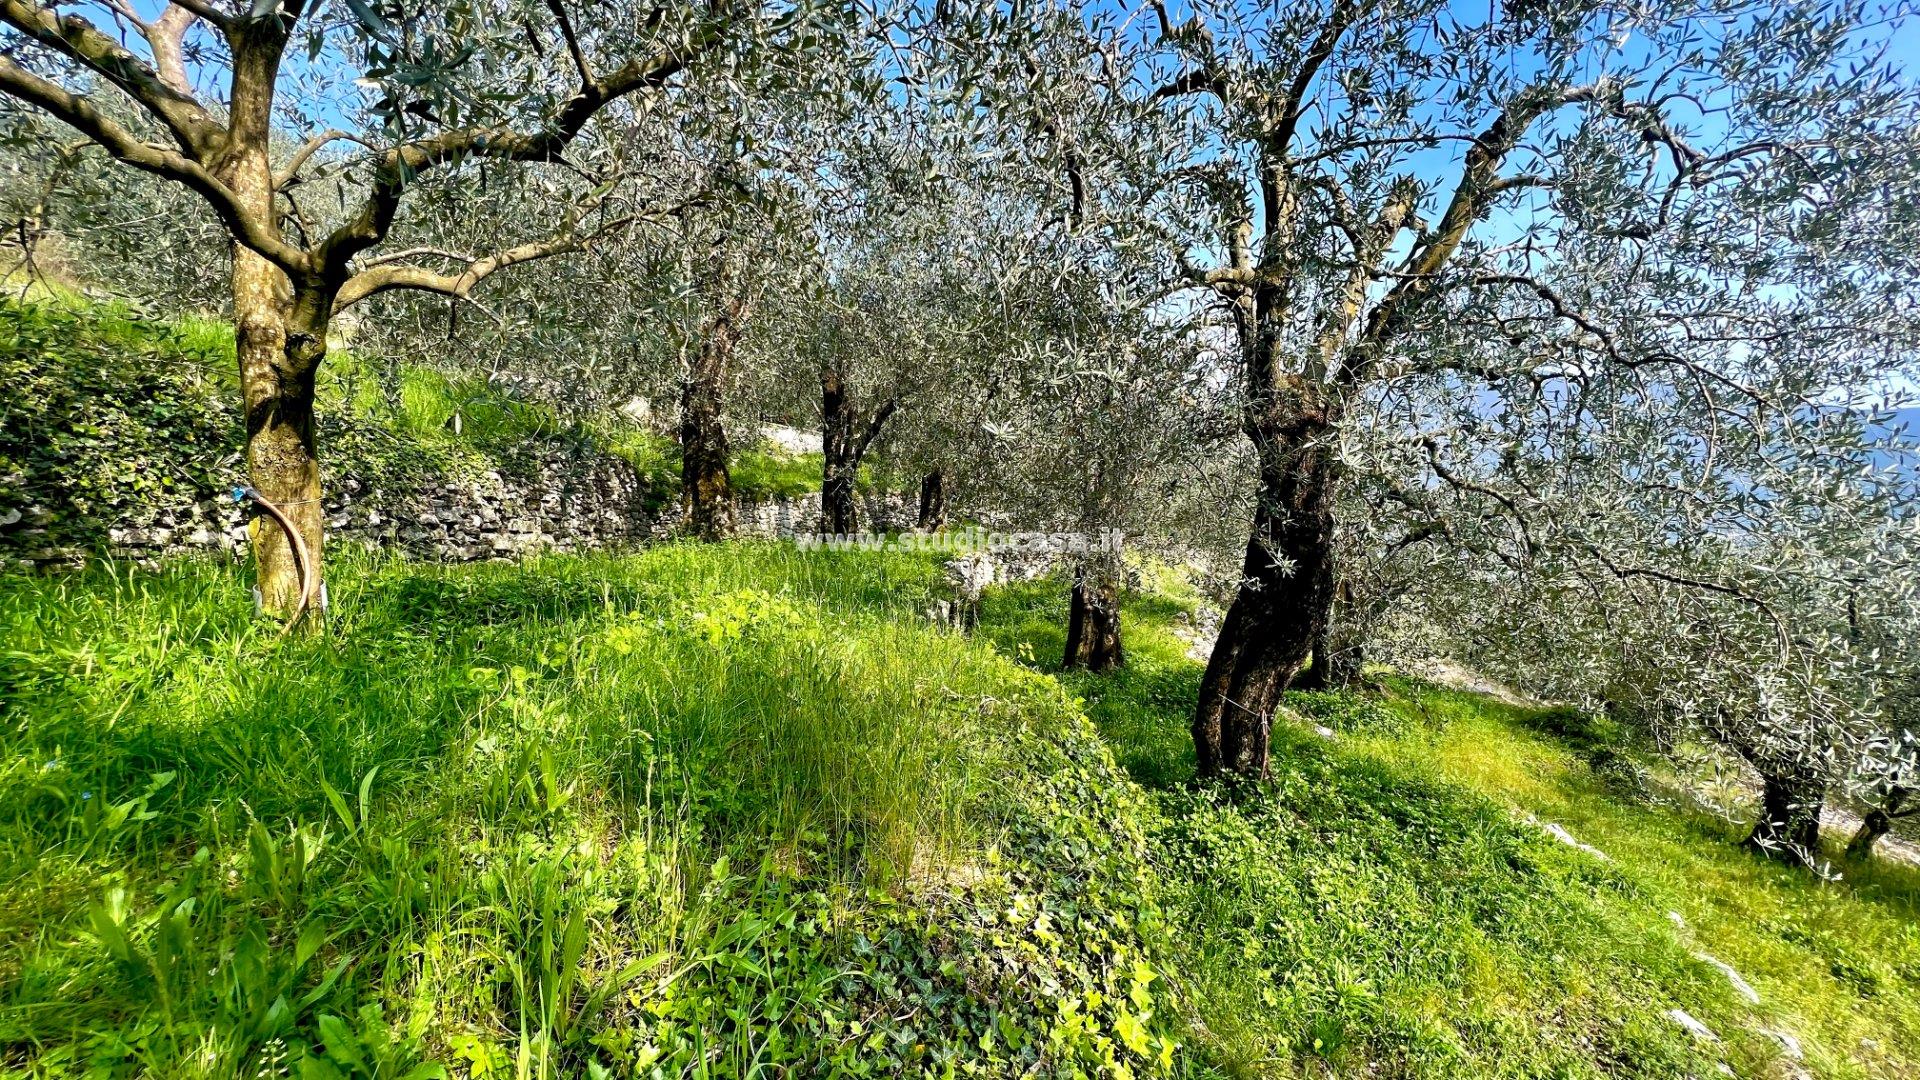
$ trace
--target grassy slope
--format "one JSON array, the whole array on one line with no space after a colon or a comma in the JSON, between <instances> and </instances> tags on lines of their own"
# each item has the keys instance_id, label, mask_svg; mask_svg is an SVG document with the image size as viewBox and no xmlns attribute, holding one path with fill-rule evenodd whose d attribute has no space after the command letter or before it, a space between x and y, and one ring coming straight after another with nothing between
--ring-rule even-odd
<instances>
[{"instance_id":1,"label":"grassy slope","mask_svg":"<svg viewBox=\"0 0 1920 1080\"><path fill-rule=\"evenodd\" d=\"M224 487L240 476L238 390L232 331L225 323L189 316L165 321L143 315L124 303L91 299L75 293L36 290L30 302L0 298L0 511L40 504L60 511L53 533L36 546L98 547L116 510L138 509ZM318 390L324 462L332 476L348 473L379 487L403 487L496 468L512 469L525 445L556 442L600 446L632 463L664 501L678 492L678 447L670 440L616 418L570 424L549 409L471 376L461 377L414 365L383 366L348 350L335 350L321 370ZM789 497L819 490L821 455L786 456L745 448L732 459L734 490L749 498Z\"/></svg>"},{"instance_id":2,"label":"grassy slope","mask_svg":"<svg viewBox=\"0 0 1920 1080\"><path fill-rule=\"evenodd\" d=\"M1278 733L1273 786L1235 798L1193 790L1184 722L1200 672L1170 628L1187 603L1173 589L1127 602L1130 667L1114 676L1043 675L1060 648L1064 590L1047 581L995 592L974 643L919 622L939 572L919 558L744 544L504 567L433 568L379 560L344 563L333 577L340 622L326 641L278 643L250 618L241 577L200 563L153 574L0 580L0 1069L62 1074L419 1076L738 1075L757 1069L902 1075L1118 1074L1646 1077L1794 1075L1764 1026L1797 1034L1818 1077L1907 1076L1920 1058L1920 887L1898 872L1824 885L1739 852L1725 823L1638 802L1552 729L1567 718L1400 682L1385 699L1296 696L1294 706L1340 733L1329 741L1291 724ZM1603 863L1515 820L1517 811L1560 823L1614 856ZM1763 996L1750 1007L1695 950L1732 962ZM1663 1015L1679 1006L1723 1035L1701 1047Z\"/></svg>"},{"instance_id":3,"label":"grassy slope","mask_svg":"<svg viewBox=\"0 0 1920 1080\"><path fill-rule=\"evenodd\" d=\"M1065 675L1125 766L1156 795L1149 839L1181 973L1196 1004L1200 1055L1225 1072L1249 1076L1372 1073L1399 1076L1709 1076L1723 1063L1740 1077L1794 1076L1769 1026L1798 1036L1814 1076L1910 1077L1920 1062L1920 881L1892 869L1829 885L1738 851L1732 825L1637 801L1545 728L1563 719L1557 713L1509 708L1481 698L1397 681L1383 704L1329 695L1296 695L1295 708L1342 733L1328 741L1293 723L1278 730L1271 790L1234 801L1185 789L1193 767L1185 729L1200 670L1170 630L1182 602L1167 595L1130 597L1125 613L1130 669L1112 676ZM985 631L1022 659L1049 669L1061 646L1064 589L1045 582L1002 590L988 602ZM1521 813L1557 823L1613 856L1604 863L1515 821ZM1695 951L1729 962L1758 988L1762 1004L1750 1007ZM1721 1034L1723 1043L1700 1047L1663 1014L1681 1007Z\"/></svg>"},{"instance_id":4,"label":"grassy slope","mask_svg":"<svg viewBox=\"0 0 1920 1080\"><path fill-rule=\"evenodd\" d=\"M331 575L339 622L325 640L280 642L253 620L240 574L197 562L150 574L0 579L0 1069L51 1075L533 1076L815 1074L1109 1074L1166 1064L1170 1016L1147 954L1158 925L1147 897L1138 805L1086 720L1052 682L917 619L940 574L925 559L817 554L748 544L664 548L626 559L555 559L514 568L340 561Z\"/></svg>"},{"instance_id":5,"label":"grassy slope","mask_svg":"<svg viewBox=\"0 0 1920 1080\"><path fill-rule=\"evenodd\" d=\"M1412 702L1443 723L1423 733L1417 745L1431 752L1441 772L1568 828L1578 837L1610 854L1648 895L1664 900L1686 920L1685 938L1699 950L1731 964L1759 993L1762 1005L1750 1011L1762 1024L1800 1034L1816 1071L1836 1075L1910 1076L1920 1063L1920 876L1909 867L1881 860L1866 866L1843 866L1844 880L1819 886L1802 873L1734 850L1746 827L1686 807L1642 805L1560 740L1537 736L1539 712L1505 707L1466 695L1428 690Z\"/></svg>"}]
</instances>

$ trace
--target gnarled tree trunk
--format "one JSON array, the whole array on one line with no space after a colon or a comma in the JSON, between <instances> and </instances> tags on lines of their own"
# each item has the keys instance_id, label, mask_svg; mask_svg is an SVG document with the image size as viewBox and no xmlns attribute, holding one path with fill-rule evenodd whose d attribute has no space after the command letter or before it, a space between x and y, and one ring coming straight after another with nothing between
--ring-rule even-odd
<instances>
[{"instance_id":1,"label":"gnarled tree trunk","mask_svg":"<svg viewBox=\"0 0 1920 1080\"><path fill-rule=\"evenodd\" d=\"M832 362L821 366L823 430L822 526L825 533L850 534L857 529L857 477L865 454L897 407L897 400L890 399L879 406L864 425L860 424L842 373Z\"/></svg>"},{"instance_id":2,"label":"gnarled tree trunk","mask_svg":"<svg viewBox=\"0 0 1920 1080\"><path fill-rule=\"evenodd\" d=\"M733 356L748 308L746 300L727 287L730 280L723 267L717 278L712 310L703 327L699 344L683 384L680 421L682 500L688 532L702 539L722 539L734 533L734 522L728 461L730 452L722 417L726 386L731 376Z\"/></svg>"},{"instance_id":3,"label":"gnarled tree trunk","mask_svg":"<svg viewBox=\"0 0 1920 1080\"><path fill-rule=\"evenodd\" d=\"M288 350L288 326L291 303L285 276L257 255L235 245L233 279L233 315L245 410L247 463L250 483L262 496L276 505L298 531L313 581L309 591L317 594L324 545L320 474L315 434L315 368L294 364ZM250 533L262 610L285 616L301 605L301 571L292 540L271 515L256 515Z\"/></svg>"},{"instance_id":4,"label":"gnarled tree trunk","mask_svg":"<svg viewBox=\"0 0 1920 1080\"><path fill-rule=\"evenodd\" d=\"M1302 689L1325 690L1346 690L1358 685L1364 663L1365 641L1362 617L1368 613L1356 612L1350 590L1337 565L1331 571L1335 578L1334 601L1313 642L1310 665L1295 678L1293 686Z\"/></svg>"},{"instance_id":5,"label":"gnarled tree trunk","mask_svg":"<svg viewBox=\"0 0 1920 1080\"><path fill-rule=\"evenodd\" d=\"M1763 783L1761 812L1745 844L1750 850L1801 866L1811 866L1818 860L1820 819L1825 797L1825 783L1814 773L1806 769L1760 767Z\"/></svg>"},{"instance_id":6,"label":"gnarled tree trunk","mask_svg":"<svg viewBox=\"0 0 1920 1080\"><path fill-rule=\"evenodd\" d=\"M943 474L941 470L931 470L923 476L920 487L917 521L917 530L924 532L936 531L946 526L946 506Z\"/></svg>"},{"instance_id":7,"label":"gnarled tree trunk","mask_svg":"<svg viewBox=\"0 0 1920 1080\"><path fill-rule=\"evenodd\" d=\"M859 464L855 446L853 409L848 401L844 381L832 364L822 367L821 378L823 419L822 438L823 457L822 498L822 530L831 534L850 534L857 529L856 477Z\"/></svg>"},{"instance_id":8,"label":"gnarled tree trunk","mask_svg":"<svg viewBox=\"0 0 1920 1080\"><path fill-rule=\"evenodd\" d=\"M1118 581L1116 575L1107 568L1082 567L1076 574L1071 593L1068 629L1063 660L1064 669L1082 668L1094 672L1105 672L1124 665L1124 654L1121 630Z\"/></svg>"},{"instance_id":9,"label":"gnarled tree trunk","mask_svg":"<svg viewBox=\"0 0 1920 1080\"><path fill-rule=\"evenodd\" d=\"M287 275L267 259L237 242L232 244L232 315L245 414L247 467L250 485L280 510L293 526L308 565L304 597L300 558L293 539L270 514L255 516L250 532L261 609L283 617L321 600L324 541L322 494L315 425L315 379L323 354L332 297L307 292L297 296ZM234 141L221 171L222 179L250 211L266 221L274 218L273 180L268 148L273 69L242 71L251 77L236 79Z\"/></svg>"},{"instance_id":10,"label":"gnarled tree trunk","mask_svg":"<svg viewBox=\"0 0 1920 1080\"><path fill-rule=\"evenodd\" d=\"M1895 789L1889 796L1885 804L1866 813L1860 828L1851 839L1844 854L1849 860L1863 860L1869 857L1878 841L1889 832L1896 817L1905 816L1901 811L1909 793L1904 789Z\"/></svg>"},{"instance_id":11,"label":"gnarled tree trunk","mask_svg":"<svg viewBox=\"0 0 1920 1080\"><path fill-rule=\"evenodd\" d=\"M1255 445L1260 467L1258 500L1238 592L1224 619L1203 679L1192 729L1200 775L1213 776L1228 772L1263 778L1267 773L1271 720L1281 695L1307 659L1328 618L1333 595L1334 497L1337 480L1337 406L1317 385L1292 378L1249 405L1245 428Z\"/></svg>"},{"instance_id":12,"label":"gnarled tree trunk","mask_svg":"<svg viewBox=\"0 0 1920 1080\"><path fill-rule=\"evenodd\" d=\"M1313 642L1310 666L1299 675L1292 685L1300 689L1329 690L1351 689L1359 683L1364 660L1364 643L1338 631L1330 620Z\"/></svg>"}]
</instances>

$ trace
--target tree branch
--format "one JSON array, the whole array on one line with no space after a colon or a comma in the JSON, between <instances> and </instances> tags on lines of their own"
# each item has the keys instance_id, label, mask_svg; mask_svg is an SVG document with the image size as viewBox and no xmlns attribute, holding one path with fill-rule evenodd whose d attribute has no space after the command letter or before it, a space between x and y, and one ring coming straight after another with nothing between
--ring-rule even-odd
<instances>
[{"instance_id":1,"label":"tree branch","mask_svg":"<svg viewBox=\"0 0 1920 1080\"><path fill-rule=\"evenodd\" d=\"M325 146L335 141L348 140L366 144L358 135L331 128L307 139L298 147L288 162L273 178L273 185L276 191L284 188L298 179L298 173L315 154Z\"/></svg>"},{"instance_id":2,"label":"tree branch","mask_svg":"<svg viewBox=\"0 0 1920 1080\"><path fill-rule=\"evenodd\" d=\"M1157 100L1198 93L1209 93L1218 98L1225 98L1225 86L1209 68L1195 68L1184 73L1153 91L1151 98Z\"/></svg>"},{"instance_id":3,"label":"tree branch","mask_svg":"<svg viewBox=\"0 0 1920 1080\"><path fill-rule=\"evenodd\" d=\"M1599 341L1609 358L1617 362L1624 362L1613 335L1607 328L1596 323L1569 304L1551 287L1527 275L1515 274L1482 274L1471 279L1474 284L1482 285L1503 284L1517 285L1527 288L1548 304L1557 318L1573 324Z\"/></svg>"},{"instance_id":4,"label":"tree branch","mask_svg":"<svg viewBox=\"0 0 1920 1080\"><path fill-rule=\"evenodd\" d=\"M56 10L25 0L0 0L0 20L40 45L73 60L126 92L169 131L182 150L204 165L225 145L226 131L186 90L184 68L175 73L182 85L177 88L154 69L83 18L75 15L61 16ZM170 8L160 21L165 23L175 10Z\"/></svg>"},{"instance_id":5,"label":"tree branch","mask_svg":"<svg viewBox=\"0 0 1920 1080\"><path fill-rule=\"evenodd\" d=\"M1225 103L1227 88L1215 56L1213 36L1198 14L1180 26L1174 26L1163 0L1149 0L1158 20L1163 44L1174 45L1187 44L1192 48L1179 50L1197 55L1196 66L1155 91L1151 96L1152 100L1197 93L1210 93Z\"/></svg>"},{"instance_id":6,"label":"tree branch","mask_svg":"<svg viewBox=\"0 0 1920 1080\"><path fill-rule=\"evenodd\" d=\"M1278 155L1285 155L1293 140L1311 83L1337 46L1339 40L1364 11L1363 4L1358 0L1336 0L1327 21L1299 66L1278 104L1278 122L1268 141L1271 149Z\"/></svg>"},{"instance_id":7,"label":"tree branch","mask_svg":"<svg viewBox=\"0 0 1920 1080\"><path fill-rule=\"evenodd\" d=\"M578 250L584 246L584 242L569 233L506 249L473 261L454 274L444 274L414 265L385 264L364 270L352 276L336 293L333 310L336 314L369 297L383 292L404 289L433 292L464 300L475 285L494 273L512 266Z\"/></svg>"},{"instance_id":8,"label":"tree branch","mask_svg":"<svg viewBox=\"0 0 1920 1080\"><path fill-rule=\"evenodd\" d=\"M1182 276L1192 285L1209 286L1217 291L1244 288L1253 284L1256 276L1251 269L1242 267L1223 267L1208 269L1184 265L1181 269Z\"/></svg>"},{"instance_id":9,"label":"tree branch","mask_svg":"<svg viewBox=\"0 0 1920 1080\"><path fill-rule=\"evenodd\" d=\"M477 261L477 256L431 246L424 246L394 251L366 260L362 264L363 269L414 258L429 257L442 258L462 263L471 263Z\"/></svg>"},{"instance_id":10,"label":"tree branch","mask_svg":"<svg viewBox=\"0 0 1920 1080\"><path fill-rule=\"evenodd\" d=\"M1780 616L1768 602L1735 586L1663 571L1648 567L1619 564L1608 558L1600 546L1584 541L1582 545L1603 567L1620 579L1645 578L1682 587L1711 592L1727 596L1752 606L1767 615L1774 626L1783 653L1787 650L1790 640L1786 627Z\"/></svg>"},{"instance_id":11,"label":"tree branch","mask_svg":"<svg viewBox=\"0 0 1920 1080\"><path fill-rule=\"evenodd\" d=\"M546 0L557 22L577 72L583 85L591 85L595 81L583 51L561 0Z\"/></svg>"},{"instance_id":12,"label":"tree branch","mask_svg":"<svg viewBox=\"0 0 1920 1080\"><path fill-rule=\"evenodd\" d=\"M200 194L235 238L295 277L307 271L306 255L281 237L271 222L258 219L247 211L234 193L199 162L173 151L142 142L131 132L101 115L88 100L24 69L10 57L0 56L0 92L36 107L90 138L118 161L179 183Z\"/></svg>"},{"instance_id":13,"label":"tree branch","mask_svg":"<svg viewBox=\"0 0 1920 1080\"><path fill-rule=\"evenodd\" d=\"M1373 271L1399 234L1414 218L1418 188L1410 180L1395 184L1370 227L1348 233L1355 255L1338 307L1322 330L1317 364L1307 375L1317 381L1333 370L1340 347L1345 341L1364 303L1367 290L1377 276Z\"/></svg>"},{"instance_id":14,"label":"tree branch","mask_svg":"<svg viewBox=\"0 0 1920 1080\"><path fill-rule=\"evenodd\" d=\"M224 31L231 24L231 17L213 5L202 0L172 0L172 6L187 10L212 25Z\"/></svg>"},{"instance_id":15,"label":"tree branch","mask_svg":"<svg viewBox=\"0 0 1920 1080\"><path fill-rule=\"evenodd\" d=\"M857 464L863 457L868 448L891 416L897 411L899 403L897 398L890 398L882 404L869 421L862 434L856 441L852 449L852 459Z\"/></svg>"},{"instance_id":16,"label":"tree branch","mask_svg":"<svg viewBox=\"0 0 1920 1080\"><path fill-rule=\"evenodd\" d=\"M1439 478L1455 488L1484 495L1495 500L1505 509L1519 533L1525 556L1530 559L1539 551L1525 514L1512 498L1494 488L1483 485L1456 473L1440 460L1438 443L1430 436L1421 440L1430 467Z\"/></svg>"},{"instance_id":17,"label":"tree branch","mask_svg":"<svg viewBox=\"0 0 1920 1080\"><path fill-rule=\"evenodd\" d=\"M1607 92L1609 84L1569 90L1535 86L1516 95L1488 127L1477 136L1465 155L1461 178L1437 227L1410 252L1399 271L1401 279L1370 313L1360 341L1339 374L1348 384L1358 383L1370 373L1388 340L1403 328L1413 309L1434 289L1438 275L1458 251L1472 225L1482 217L1492 196L1499 191L1499 169L1531 124L1543 114L1561 105L1588 100Z\"/></svg>"},{"instance_id":18,"label":"tree branch","mask_svg":"<svg viewBox=\"0 0 1920 1080\"><path fill-rule=\"evenodd\" d=\"M562 106L551 123L536 131L519 131L506 127L462 128L398 146L383 153L376 166L373 187L358 213L324 240L315 256L323 275L345 275L349 259L386 238L403 195L415 178L444 163L474 157L530 162L554 161L601 108L635 92L662 87L695 59L718 46L726 35L726 20L709 20L682 48L666 48L649 57L631 60L604 78L585 82Z\"/></svg>"},{"instance_id":19,"label":"tree branch","mask_svg":"<svg viewBox=\"0 0 1920 1080\"><path fill-rule=\"evenodd\" d=\"M192 85L186 70L184 55L184 37L199 17L192 11L176 4L171 4L153 24L141 28L148 41L158 76L164 84L182 95L192 97Z\"/></svg>"},{"instance_id":20,"label":"tree branch","mask_svg":"<svg viewBox=\"0 0 1920 1080\"><path fill-rule=\"evenodd\" d=\"M464 299L481 280L509 267L587 248L598 238L626 228L638 219L626 216L582 236L578 224L603 201L613 185L607 185L570 209L556 233L542 240L525 243L470 260L452 252L429 248L415 249L413 254L445 257L465 261L465 265L455 273L441 273L424 267L383 260L367 267L347 279L336 292L333 309L336 314L375 294L401 289L433 292ZM394 261L409 254L400 251L389 258Z\"/></svg>"}]
</instances>

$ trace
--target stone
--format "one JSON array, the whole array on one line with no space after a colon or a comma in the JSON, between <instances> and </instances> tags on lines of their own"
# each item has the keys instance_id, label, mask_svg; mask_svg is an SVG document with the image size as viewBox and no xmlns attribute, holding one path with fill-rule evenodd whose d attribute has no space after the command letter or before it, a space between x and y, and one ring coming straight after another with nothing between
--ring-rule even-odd
<instances>
[{"instance_id":1,"label":"stone","mask_svg":"<svg viewBox=\"0 0 1920 1080\"><path fill-rule=\"evenodd\" d=\"M1557 839L1569 846L1593 856L1603 861L1610 861L1609 857L1602 851L1575 838L1563 827L1553 823L1546 823L1544 828Z\"/></svg>"},{"instance_id":2,"label":"stone","mask_svg":"<svg viewBox=\"0 0 1920 1080\"><path fill-rule=\"evenodd\" d=\"M1728 980L1737 994L1750 1004L1758 1005L1761 999L1757 991L1730 965L1704 952L1694 952L1695 958L1721 972Z\"/></svg>"},{"instance_id":3,"label":"stone","mask_svg":"<svg viewBox=\"0 0 1920 1080\"><path fill-rule=\"evenodd\" d=\"M1665 1016L1700 1041L1716 1043L1720 1041L1716 1033L1684 1010L1677 1007L1667 1010Z\"/></svg>"},{"instance_id":4,"label":"stone","mask_svg":"<svg viewBox=\"0 0 1920 1080\"><path fill-rule=\"evenodd\" d=\"M1784 1055L1794 1061L1804 1060L1804 1050L1799 1040L1794 1035L1778 1028L1763 1027L1758 1030L1779 1044Z\"/></svg>"},{"instance_id":5,"label":"stone","mask_svg":"<svg viewBox=\"0 0 1920 1080\"><path fill-rule=\"evenodd\" d=\"M495 470L414 490L379 490L363 477L339 476L325 506L329 534L371 545L403 545L419 556L448 560L500 558L541 547L572 551L633 545L670 539L678 533L684 513L677 503L657 504L658 497L624 459L535 446L530 448L531 469L509 475ZM176 550L238 552L248 544L251 511L213 491L166 506L119 505L105 511L112 543L145 560ZM818 528L819 500L817 490L794 498L736 502L740 534L749 537L784 537ZM28 552L32 560L68 564L85 561L88 552L42 551L57 515L38 505L0 510L0 558ZM899 531L912 527L917 507L912 498L892 493L860 495L861 526L872 531Z\"/></svg>"}]
</instances>

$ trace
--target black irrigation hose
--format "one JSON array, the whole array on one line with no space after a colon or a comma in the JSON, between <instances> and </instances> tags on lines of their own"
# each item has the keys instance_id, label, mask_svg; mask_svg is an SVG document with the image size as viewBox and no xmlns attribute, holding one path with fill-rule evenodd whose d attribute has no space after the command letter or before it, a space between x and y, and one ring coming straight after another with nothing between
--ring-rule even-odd
<instances>
[{"instance_id":1,"label":"black irrigation hose","mask_svg":"<svg viewBox=\"0 0 1920 1080\"><path fill-rule=\"evenodd\" d=\"M250 499L266 511L279 525L288 538L300 576L300 595L296 608L280 632L284 637L310 610L313 587L314 568L301 535L281 509L250 486L238 486L232 489L232 495L236 502L244 502Z\"/></svg>"}]
</instances>

